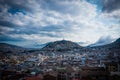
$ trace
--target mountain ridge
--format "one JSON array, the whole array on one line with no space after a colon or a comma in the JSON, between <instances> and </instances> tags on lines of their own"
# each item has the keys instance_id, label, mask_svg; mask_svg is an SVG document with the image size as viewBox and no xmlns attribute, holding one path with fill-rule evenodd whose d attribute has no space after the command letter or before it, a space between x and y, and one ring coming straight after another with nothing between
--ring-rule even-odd
<instances>
[{"instance_id":1,"label":"mountain ridge","mask_svg":"<svg viewBox=\"0 0 120 80\"><path fill-rule=\"evenodd\" d=\"M18 53L16 52L20 53L18 52L23 52L24 50L28 51L31 50L38 51L36 50L41 51L73 51L74 52L76 50L80 51L78 50L84 48L85 49L86 48L87 50L88 46L87 47L83 47L76 43L71 41L63 40L59 40L61 41L56 41L47 43L44 47L40 49L40 48L33 49L29 49L14 45L6 43L0 43L0 52L4 52L2 53L6 52L4 53L9 52ZM91 48L104 49L110 49L115 50L116 49L120 49L120 38L117 39L117 40L109 44L104 45L100 46L88 47L90 48L93 49Z\"/></svg>"}]
</instances>

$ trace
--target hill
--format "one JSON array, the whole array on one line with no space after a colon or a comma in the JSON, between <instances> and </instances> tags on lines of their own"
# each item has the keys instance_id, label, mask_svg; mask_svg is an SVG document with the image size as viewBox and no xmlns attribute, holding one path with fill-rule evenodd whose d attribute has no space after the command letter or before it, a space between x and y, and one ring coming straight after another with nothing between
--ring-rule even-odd
<instances>
[{"instance_id":1,"label":"hill","mask_svg":"<svg viewBox=\"0 0 120 80\"><path fill-rule=\"evenodd\" d=\"M119 48L120 50L120 38L117 39L117 40L109 44L104 45L100 46L95 46L90 48L104 48L108 49L112 48L110 49Z\"/></svg>"},{"instance_id":2,"label":"hill","mask_svg":"<svg viewBox=\"0 0 120 80\"><path fill-rule=\"evenodd\" d=\"M24 51L26 49L15 45L14 45L6 43L0 43L0 53L19 53Z\"/></svg>"},{"instance_id":3,"label":"hill","mask_svg":"<svg viewBox=\"0 0 120 80\"><path fill-rule=\"evenodd\" d=\"M48 43L48 44L40 50L45 51L75 51L73 50L78 49L83 48L81 46L76 43L72 42L73 41L62 40L61 41L57 41Z\"/></svg>"}]
</instances>

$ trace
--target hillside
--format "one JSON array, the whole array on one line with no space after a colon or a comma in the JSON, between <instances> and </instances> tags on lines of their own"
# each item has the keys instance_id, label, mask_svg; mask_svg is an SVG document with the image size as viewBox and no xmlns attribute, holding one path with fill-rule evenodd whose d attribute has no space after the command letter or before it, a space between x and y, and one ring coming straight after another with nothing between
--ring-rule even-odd
<instances>
[{"instance_id":1,"label":"hillside","mask_svg":"<svg viewBox=\"0 0 120 80\"><path fill-rule=\"evenodd\" d=\"M4 43L0 43L0 53L19 53L24 51L26 49L15 45Z\"/></svg>"},{"instance_id":2,"label":"hillside","mask_svg":"<svg viewBox=\"0 0 120 80\"><path fill-rule=\"evenodd\" d=\"M57 41L49 43L44 47L40 50L47 51L66 51L71 50L69 51L76 49L78 49L83 48L81 46L76 43L72 42L73 41L61 40L62 41Z\"/></svg>"},{"instance_id":3,"label":"hillside","mask_svg":"<svg viewBox=\"0 0 120 80\"><path fill-rule=\"evenodd\" d=\"M104 45L100 46L95 46L91 48L106 48L107 49L112 48L110 49L119 48L120 50L120 39L119 37L116 41L109 44Z\"/></svg>"}]
</instances>

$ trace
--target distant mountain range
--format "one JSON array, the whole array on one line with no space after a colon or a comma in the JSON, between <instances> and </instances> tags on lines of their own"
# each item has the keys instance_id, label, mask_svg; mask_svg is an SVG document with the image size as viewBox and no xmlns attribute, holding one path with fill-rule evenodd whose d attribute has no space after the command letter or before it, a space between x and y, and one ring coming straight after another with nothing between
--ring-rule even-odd
<instances>
[{"instance_id":1,"label":"distant mountain range","mask_svg":"<svg viewBox=\"0 0 120 80\"><path fill-rule=\"evenodd\" d=\"M38 50L45 51L56 51L54 50L59 51L73 51L77 49L88 48L88 47L93 48L108 49L117 50L115 49L120 50L120 38L116 40L116 41L109 44L104 45L100 46L96 46L90 47L91 46L85 47L83 47L76 43L71 41L63 40L59 41L51 42L48 43L43 45L43 48L39 49L41 48L34 49L33 51L38 51L36 50L40 51ZM0 43L0 53L17 53L24 52L25 50L28 51L32 49L29 49L21 47L18 46L5 43Z\"/></svg>"}]
</instances>

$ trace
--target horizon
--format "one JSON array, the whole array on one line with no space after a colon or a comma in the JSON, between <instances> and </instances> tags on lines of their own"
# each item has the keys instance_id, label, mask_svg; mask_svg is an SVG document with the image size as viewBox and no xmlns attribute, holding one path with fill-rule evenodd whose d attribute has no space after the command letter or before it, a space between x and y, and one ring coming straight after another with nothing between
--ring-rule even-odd
<instances>
[{"instance_id":1,"label":"horizon","mask_svg":"<svg viewBox=\"0 0 120 80\"><path fill-rule=\"evenodd\" d=\"M63 40L66 41L74 42L69 40L62 39L62 40L59 40L45 43L41 44L37 44L37 45L33 47L29 47L21 46L15 44L4 42L0 42L0 44L6 44L15 46L24 48L28 48L29 50L29 48L34 49L41 49L47 45L47 44L52 43L59 41L63 41ZM89 45L83 45L85 46L81 45L83 43L75 42L73 43L75 43L82 47L95 47L99 46L97 47L107 45L117 41L119 39L120 39L120 38L116 38L118 39L116 39L110 43L104 44L98 44L94 43Z\"/></svg>"},{"instance_id":2,"label":"horizon","mask_svg":"<svg viewBox=\"0 0 120 80\"><path fill-rule=\"evenodd\" d=\"M103 45L111 43L117 39L120 38L120 1L118 0L67 0L60 0L62 1L56 0L37 0L31 1L19 0L21 1L13 0L8 1L6 0L1 0L0 3L0 43L7 43L23 47L36 47L36 45L44 44L50 42L58 41L59 40L63 40L63 39L78 43L82 46L86 46L92 44L103 44Z\"/></svg>"}]
</instances>

